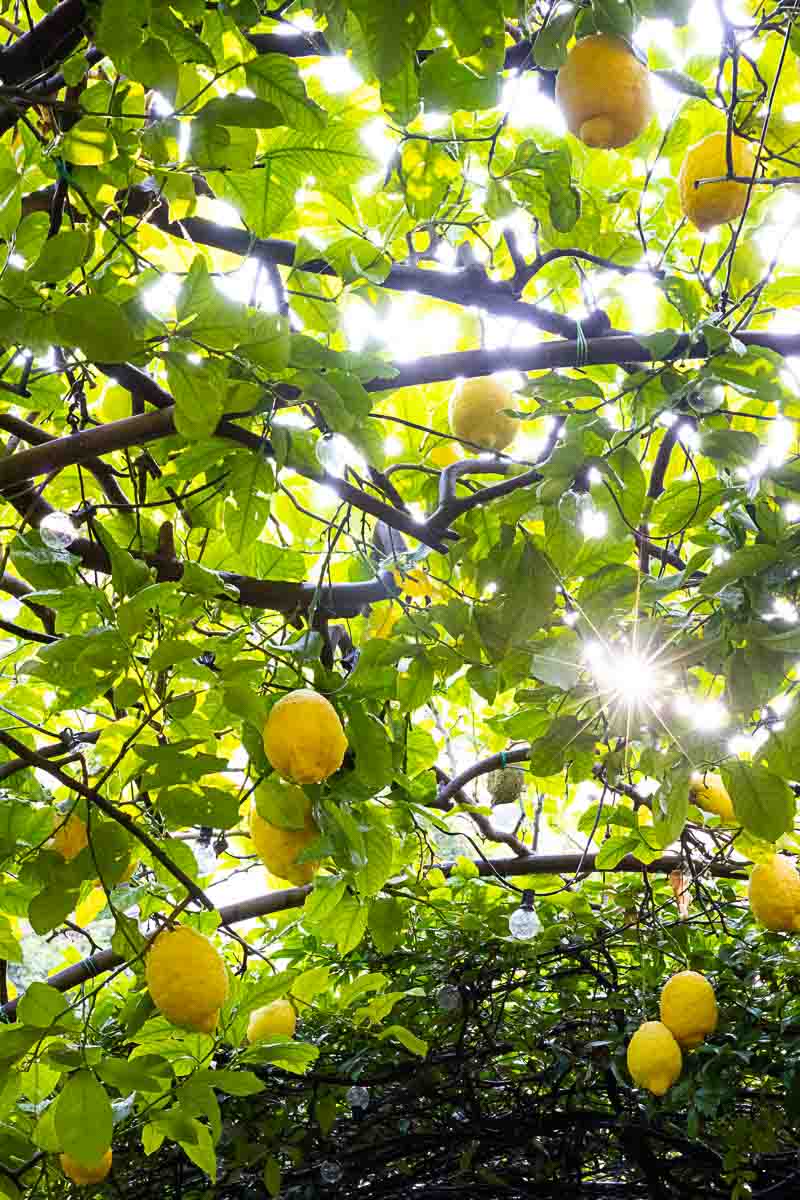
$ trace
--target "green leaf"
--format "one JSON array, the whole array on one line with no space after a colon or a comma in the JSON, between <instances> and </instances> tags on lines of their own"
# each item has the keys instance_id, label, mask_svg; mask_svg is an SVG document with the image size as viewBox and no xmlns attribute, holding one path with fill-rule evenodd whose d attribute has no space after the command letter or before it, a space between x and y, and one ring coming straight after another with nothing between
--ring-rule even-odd
<instances>
[{"instance_id":1,"label":"green leaf","mask_svg":"<svg viewBox=\"0 0 800 1200\"><path fill-rule=\"evenodd\" d=\"M626 39L630 40L634 27L634 12L628 0L592 0L592 8L595 24L598 31L616 35Z\"/></svg>"},{"instance_id":2,"label":"green leaf","mask_svg":"<svg viewBox=\"0 0 800 1200\"><path fill-rule=\"evenodd\" d=\"M394 1024L381 1031L378 1035L378 1040L382 1041L389 1038L399 1041L407 1049L412 1053L420 1057L425 1057L428 1052L428 1044L402 1025Z\"/></svg>"},{"instance_id":3,"label":"green leaf","mask_svg":"<svg viewBox=\"0 0 800 1200\"><path fill-rule=\"evenodd\" d=\"M793 829L796 801L793 793L785 781L764 767L734 760L721 766L723 780L732 800L737 819L747 831L760 838L773 842Z\"/></svg>"},{"instance_id":4,"label":"green leaf","mask_svg":"<svg viewBox=\"0 0 800 1200\"><path fill-rule=\"evenodd\" d=\"M304 830L309 801L306 794L301 787L284 782L277 775L272 775L259 784L254 794L257 811L264 820L280 829L293 830Z\"/></svg>"},{"instance_id":5,"label":"green leaf","mask_svg":"<svg viewBox=\"0 0 800 1200\"><path fill-rule=\"evenodd\" d=\"M392 874L394 852L393 841L388 829L376 825L369 829L364 836L364 840L367 858L366 864L356 874L356 884L362 897L370 897L376 895Z\"/></svg>"},{"instance_id":6,"label":"green leaf","mask_svg":"<svg viewBox=\"0 0 800 1200\"><path fill-rule=\"evenodd\" d=\"M262 1179L265 1186L270 1197L275 1198L279 1196L281 1189L281 1168L279 1160L272 1154L267 1159L263 1170Z\"/></svg>"},{"instance_id":7,"label":"green leaf","mask_svg":"<svg viewBox=\"0 0 800 1200\"><path fill-rule=\"evenodd\" d=\"M701 451L706 457L729 466L737 466L750 465L759 451L760 445L759 440L755 434L740 430L718 429L704 432L701 445Z\"/></svg>"},{"instance_id":8,"label":"green leaf","mask_svg":"<svg viewBox=\"0 0 800 1200\"><path fill-rule=\"evenodd\" d=\"M430 24L431 14L431 0L398 0L390 5L376 5L369 0L352 0L351 7L361 26L374 72L380 80L390 79L400 71L426 35Z\"/></svg>"},{"instance_id":9,"label":"green leaf","mask_svg":"<svg viewBox=\"0 0 800 1200\"><path fill-rule=\"evenodd\" d=\"M402 935L403 925L403 907L400 901L393 897L380 897L371 904L368 920L368 928L377 949L382 954L390 954L399 943Z\"/></svg>"},{"instance_id":10,"label":"green leaf","mask_svg":"<svg viewBox=\"0 0 800 1200\"><path fill-rule=\"evenodd\" d=\"M533 55L536 66L550 70L556 70L562 66L567 56L567 46L573 34L577 12L577 5L569 3L553 7L545 25L537 34L534 44Z\"/></svg>"},{"instance_id":11,"label":"green leaf","mask_svg":"<svg viewBox=\"0 0 800 1200\"><path fill-rule=\"evenodd\" d=\"M117 544L109 531L98 525L97 534L111 561L113 586L119 597L132 596L150 582L150 570L145 563L137 559Z\"/></svg>"},{"instance_id":12,"label":"green leaf","mask_svg":"<svg viewBox=\"0 0 800 1200\"><path fill-rule=\"evenodd\" d=\"M474 111L495 107L499 100L501 78L499 74L486 77L478 74L462 63L446 48L436 51L425 60L420 71L420 94L428 110L451 112L459 110Z\"/></svg>"},{"instance_id":13,"label":"green leaf","mask_svg":"<svg viewBox=\"0 0 800 1200\"><path fill-rule=\"evenodd\" d=\"M279 109L263 100L234 95L229 95L222 97L216 97L209 101L195 115L195 120L211 127L215 125L238 127L248 129L265 129L274 127L283 123L283 116Z\"/></svg>"},{"instance_id":14,"label":"green leaf","mask_svg":"<svg viewBox=\"0 0 800 1200\"><path fill-rule=\"evenodd\" d=\"M752 577L771 566L780 558L780 552L772 546L758 544L743 547L731 554L729 558L713 569L701 583L698 590L704 595L715 595L731 583L739 579Z\"/></svg>"},{"instance_id":15,"label":"green leaf","mask_svg":"<svg viewBox=\"0 0 800 1200\"><path fill-rule=\"evenodd\" d=\"M52 238L47 240L38 258L27 271L31 278L45 282L55 282L68 276L85 261L89 248L89 235L81 230L64 230Z\"/></svg>"},{"instance_id":16,"label":"green leaf","mask_svg":"<svg viewBox=\"0 0 800 1200\"><path fill-rule=\"evenodd\" d=\"M356 772L368 787L376 791L386 785L392 777L393 767L392 744L382 723L362 708L358 707L350 711L348 725L348 740L356 758Z\"/></svg>"},{"instance_id":17,"label":"green leaf","mask_svg":"<svg viewBox=\"0 0 800 1200\"><path fill-rule=\"evenodd\" d=\"M534 776L547 777L558 773L577 749L576 740L580 735L582 726L580 721L575 716L567 715L555 719L546 733L531 744L530 759L531 772Z\"/></svg>"},{"instance_id":18,"label":"green leaf","mask_svg":"<svg viewBox=\"0 0 800 1200\"><path fill-rule=\"evenodd\" d=\"M18 1019L24 1024L47 1030L69 1015L69 1003L59 991L44 983L33 981L28 987L19 1000L17 1012Z\"/></svg>"},{"instance_id":19,"label":"green leaf","mask_svg":"<svg viewBox=\"0 0 800 1200\"><path fill-rule=\"evenodd\" d=\"M235 792L228 792L221 788L206 786L197 790L186 787L180 787L163 790L158 794L158 807L170 829L180 829L189 827L206 826L217 829L233 828L239 822L239 798Z\"/></svg>"},{"instance_id":20,"label":"green leaf","mask_svg":"<svg viewBox=\"0 0 800 1200\"><path fill-rule=\"evenodd\" d=\"M242 1054L242 1061L260 1064L270 1064L295 1074L304 1074L317 1059L320 1051L318 1046L294 1041L276 1041L262 1040Z\"/></svg>"},{"instance_id":21,"label":"green leaf","mask_svg":"<svg viewBox=\"0 0 800 1200\"><path fill-rule=\"evenodd\" d=\"M65 160L78 166L89 167L101 166L116 158L118 151L116 142L109 122L99 117L83 117L64 136L61 151Z\"/></svg>"},{"instance_id":22,"label":"green leaf","mask_svg":"<svg viewBox=\"0 0 800 1200\"><path fill-rule=\"evenodd\" d=\"M470 65L484 73L488 74L501 68L504 62L505 40L504 17L502 0L434 0L434 23L443 27L449 36L459 57L470 60Z\"/></svg>"},{"instance_id":23,"label":"green leaf","mask_svg":"<svg viewBox=\"0 0 800 1200\"><path fill-rule=\"evenodd\" d=\"M252 1072L246 1070L214 1069L204 1069L195 1073L191 1082L205 1083L216 1089L224 1092L229 1095L243 1097L257 1094L264 1090L265 1084Z\"/></svg>"},{"instance_id":24,"label":"green leaf","mask_svg":"<svg viewBox=\"0 0 800 1200\"><path fill-rule=\"evenodd\" d=\"M691 772L686 764L674 765L666 772L660 787L653 797L652 806L655 834L661 845L665 847L677 840L682 833L687 820L689 803L689 777Z\"/></svg>"},{"instance_id":25,"label":"green leaf","mask_svg":"<svg viewBox=\"0 0 800 1200\"><path fill-rule=\"evenodd\" d=\"M297 64L290 56L281 54L262 54L245 64L245 74L247 85L262 101L266 101L282 115L286 124L299 131L314 132L326 123L326 113L308 97L305 85L299 73Z\"/></svg>"},{"instance_id":26,"label":"green leaf","mask_svg":"<svg viewBox=\"0 0 800 1200\"><path fill-rule=\"evenodd\" d=\"M159 1055L147 1054L125 1059L109 1056L101 1059L96 1068L97 1073L104 1082L126 1096L133 1091L139 1091L145 1093L160 1093L172 1080L173 1072L170 1062Z\"/></svg>"},{"instance_id":27,"label":"green leaf","mask_svg":"<svg viewBox=\"0 0 800 1200\"><path fill-rule=\"evenodd\" d=\"M126 317L118 305L101 296L74 296L64 301L54 314L56 329L60 341L65 345L80 348L89 360L97 362L110 362L125 361L135 354L137 342Z\"/></svg>"},{"instance_id":28,"label":"green leaf","mask_svg":"<svg viewBox=\"0 0 800 1200\"><path fill-rule=\"evenodd\" d=\"M597 869L610 870L617 866L621 859L639 847L639 838L635 836L611 836L604 841L595 859L595 865Z\"/></svg>"},{"instance_id":29,"label":"green leaf","mask_svg":"<svg viewBox=\"0 0 800 1200\"><path fill-rule=\"evenodd\" d=\"M355 896L347 894L342 897L330 917L325 928L326 939L335 941L340 954L344 955L350 953L361 941L366 929L369 906L359 901Z\"/></svg>"},{"instance_id":30,"label":"green leaf","mask_svg":"<svg viewBox=\"0 0 800 1200\"><path fill-rule=\"evenodd\" d=\"M111 1104L105 1090L90 1071L82 1070L72 1075L67 1082L56 1103L55 1127L62 1149L82 1163L93 1164L100 1160L111 1145L113 1120Z\"/></svg>"},{"instance_id":31,"label":"green leaf","mask_svg":"<svg viewBox=\"0 0 800 1200\"><path fill-rule=\"evenodd\" d=\"M176 352L167 352L164 356L167 363L167 374L169 387L175 402L175 427L182 436L191 441L196 441L212 436L224 414L220 370L207 359L197 363Z\"/></svg>"},{"instance_id":32,"label":"green leaf","mask_svg":"<svg viewBox=\"0 0 800 1200\"><path fill-rule=\"evenodd\" d=\"M700 83L689 75L679 70L671 69L659 69L653 71L652 74L663 80L668 86L684 94L702 99L709 99L706 88Z\"/></svg>"}]
</instances>

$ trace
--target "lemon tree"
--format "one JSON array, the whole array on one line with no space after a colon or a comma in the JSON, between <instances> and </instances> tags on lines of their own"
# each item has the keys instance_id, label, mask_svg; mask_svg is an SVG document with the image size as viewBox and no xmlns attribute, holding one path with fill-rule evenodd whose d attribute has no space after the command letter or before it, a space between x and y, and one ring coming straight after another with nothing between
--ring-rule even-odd
<instances>
[{"instance_id":1,"label":"lemon tree","mask_svg":"<svg viewBox=\"0 0 800 1200\"><path fill-rule=\"evenodd\" d=\"M0 1198L38 1200L81 1194L189 1198L480 1196L777 1197L795 1194L800 1092L800 877L798 873L800 492L797 189L800 178L800 34L793 5L675 0L427 0L145 1L32 0L0 12L0 506Z\"/></svg>"}]
</instances>

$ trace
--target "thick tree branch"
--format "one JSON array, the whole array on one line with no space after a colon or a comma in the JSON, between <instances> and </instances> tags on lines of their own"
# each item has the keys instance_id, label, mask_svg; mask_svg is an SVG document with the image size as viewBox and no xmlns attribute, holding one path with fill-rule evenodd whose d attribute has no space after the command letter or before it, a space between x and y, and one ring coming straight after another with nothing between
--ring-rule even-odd
<instances>
[{"instance_id":1,"label":"thick tree branch","mask_svg":"<svg viewBox=\"0 0 800 1200\"><path fill-rule=\"evenodd\" d=\"M535 855L490 860L480 859L473 861L480 876L570 875L580 871L581 876L597 872L596 855L571 854ZM307 886L273 892L219 908L221 924L229 926L261 916L271 915L302 906L312 889ZM104 950L49 977L48 984L64 993L124 964L124 959L109 950ZM625 856L609 874L623 872L668 874L684 865L678 854L667 854L645 865L631 855ZM713 861L705 869L710 876L729 879L745 879L745 864ZM11 1020L15 1019L17 1000L0 1007L0 1014ZM457 863L445 862L431 865L449 875L456 867Z\"/></svg>"}]
</instances>

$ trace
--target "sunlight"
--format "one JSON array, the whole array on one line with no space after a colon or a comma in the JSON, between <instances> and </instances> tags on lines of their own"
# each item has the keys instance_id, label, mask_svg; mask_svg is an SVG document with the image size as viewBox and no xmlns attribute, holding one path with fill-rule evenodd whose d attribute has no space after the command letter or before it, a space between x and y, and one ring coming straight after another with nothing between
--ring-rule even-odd
<instances>
[{"instance_id":1,"label":"sunlight","mask_svg":"<svg viewBox=\"0 0 800 1200\"><path fill-rule=\"evenodd\" d=\"M702 731L711 732L722 728L729 722L729 715L724 705L718 700L713 699L705 700L697 700L689 696L684 695L676 698L674 705L676 712L691 722L695 728Z\"/></svg>"},{"instance_id":2,"label":"sunlight","mask_svg":"<svg viewBox=\"0 0 800 1200\"><path fill-rule=\"evenodd\" d=\"M581 516L580 527L584 537L590 540L603 538L606 534L608 530L608 519L605 513L594 508L590 507L585 509Z\"/></svg>"},{"instance_id":3,"label":"sunlight","mask_svg":"<svg viewBox=\"0 0 800 1200\"><path fill-rule=\"evenodd\" d=\"M632 648L624 648L617 645L606 645L596 640L585 648L584 655L593 676L601 689L611 692L614 699L620 700L630 708L652 701L667 681L657 668L654 659Z\"/></svg>"},{"instance_id":4,"label":"sunlight","mask_svg":"<svg viewBox=\"0 0 800 1200\"><path fill-rule=\"evenodd\" d=\"M323 56L308 69L309 73L317 76L325 90L332 94L355 91L363 81L349 58L339 55Z\"/></svg>"}]
</instances>

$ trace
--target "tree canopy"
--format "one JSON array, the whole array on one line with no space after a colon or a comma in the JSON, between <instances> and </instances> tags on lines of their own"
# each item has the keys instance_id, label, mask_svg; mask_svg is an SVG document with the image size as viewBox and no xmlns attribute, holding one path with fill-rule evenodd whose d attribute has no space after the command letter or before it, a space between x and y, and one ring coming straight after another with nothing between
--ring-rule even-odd
<instances>
[{"instance_id":1,"label":"tree canopy","mask_svg":"<svg viewBox=\"0 0 800 1200\"><path fill-rule=\"evenodd\" d=\"M63 1163L114 1160L96 1195L170 1200L446 1197L791 1197L800 1175L800 962L790 912L780 929L765 929L747 902L750 870L797 853L800 490L797 187L800 182L800 29L791 0L289 0L272 8L255 0L13 0L0 14L0 494L3 562L0 624L0 1196L18 1200L80 1194ZM661 986L687 968L714 983L720 1020L661 1098L635 1086L625 1050L639 1024L658 1017ZM569 97L555 82L574 44L611 34L626 66L591 83L640 125L618 149L591 148L609 129L564 119ZM159 933L179 926L200 932L223 958L227 977L164 972L161 982L204 1011L192 1029L173 1017L146 967ZM251 1013L286 998L298 1013L298 1030L247 1041ZM265 744L277 703L304 688L333 705L295 709ZM466 395L493 402L491 436L456 406ZM324 764L300 773L286 746L320 745ZM653 91L652 115L627 89L635 77ZM704 191L719 223L697 217Z\"/></svg>"}]
</instances>

